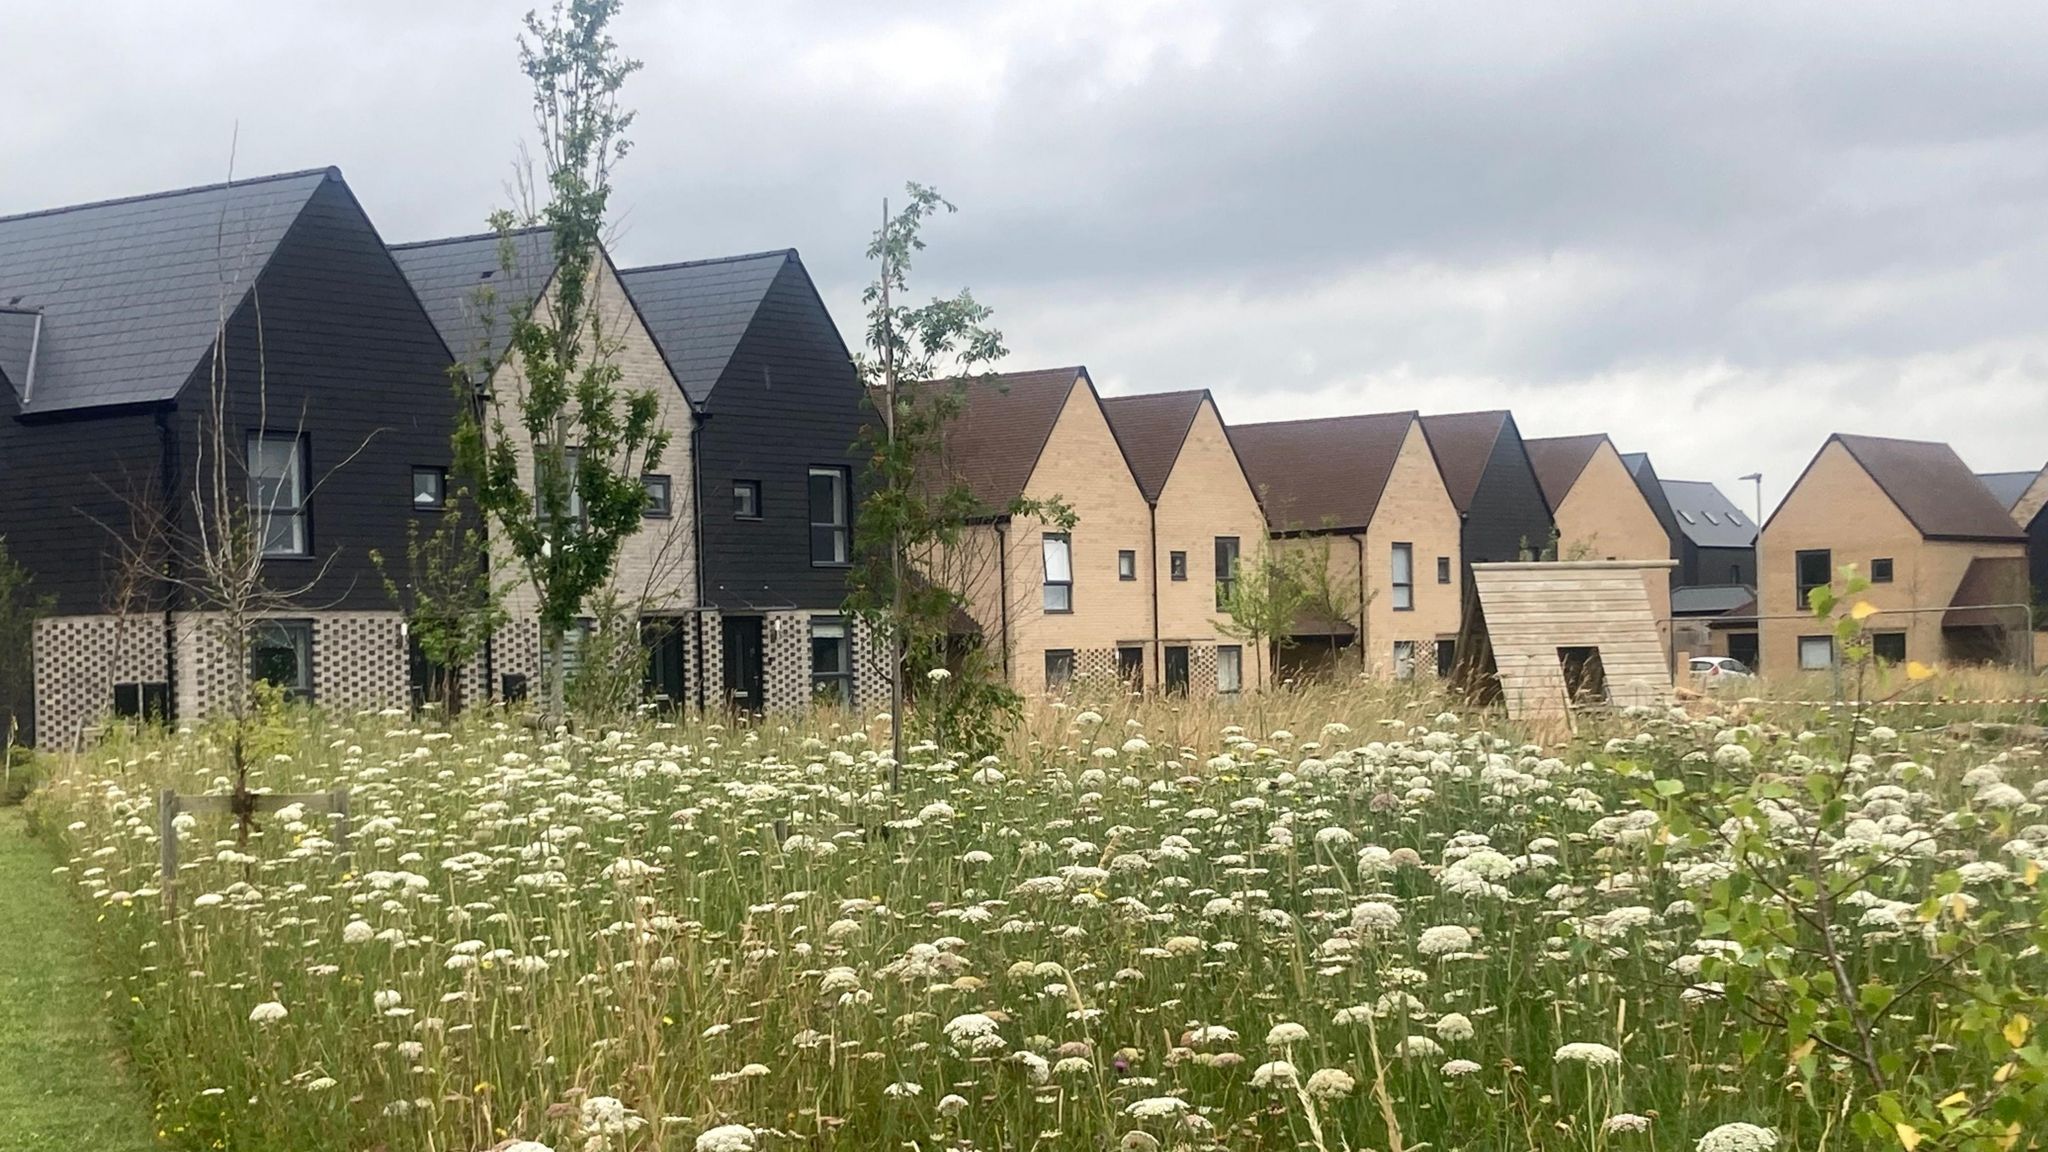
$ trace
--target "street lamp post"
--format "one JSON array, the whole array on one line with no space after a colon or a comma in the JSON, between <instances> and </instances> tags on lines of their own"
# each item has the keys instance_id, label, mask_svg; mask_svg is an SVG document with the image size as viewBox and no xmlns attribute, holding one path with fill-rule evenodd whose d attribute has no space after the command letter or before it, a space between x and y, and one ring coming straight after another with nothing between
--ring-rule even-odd
<instances>
[{"instance_id":1,"label":"street lamp post","mask_svg":"<svg viewBox=\"0 0 2048 1152\"><path fill-rule=\"evenodd\" d=\"M1739 480L1751 482L1754 487L1754 534L1752 546L1753 580L1754 586L1752 600L1757 610L1757 643L1756 664L1760 667L1763 663L1762 629L1761 624L1764 613L1761 544L1763 523L1761 489L1762 473L1758 471L1741 476Z\"/></svg>"}]
</instances>

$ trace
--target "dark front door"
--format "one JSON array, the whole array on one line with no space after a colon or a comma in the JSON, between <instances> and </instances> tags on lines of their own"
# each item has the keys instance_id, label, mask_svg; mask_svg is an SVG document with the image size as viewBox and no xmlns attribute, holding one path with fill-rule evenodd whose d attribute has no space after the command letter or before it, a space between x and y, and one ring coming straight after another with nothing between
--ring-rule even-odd
<instances>
[{"instance_id":1,"label":"dark front door","mask_svg":"<svg viewBox=\"0 0 2048 1152\"><path fill-rule=\"evenodd\" d=\"M1190 683L1190 649L1185 646L1171 646L1164 649L1164 678L1166 691L1171 694L1184 695L1188 694Z\"/></svg>"},{"instance_id":2,"label":"dark front door","mask_svg":"<svg viewBox=\"0 0 2048 1152\"><path fill-rule=\"evenodd\" d=\"M1120 679L1128 691L1142 691L1144 686L1144 651L1142 647L1134 646L1124 646L1117 649L1117 672Z\"/></svg>"},{"instance_id":3,"label":"dark front door","mask_svg":"<svg viewBox=\"0 0 2048 1152\"><path fill-rule=\"evenodd\" d=\"M723 677L728 706L735 711L758 712L763 708L763 620L759 617L726 617L723 622Z\"/></svg>"},{"instance_id":4,"label":"dark front door","mask_svg":"<svg viewBox=\"0 0 2048 1152\"><path fill-rule=\"evenodd\" d=\"M644 688L646 698L665 710L680 706L684 700L684 631L682 619L670 617L651 617L641 621L641 640L647 654L647 663Z\"/></svg>"},{"instance_id":5,"label":"dark front door","mask_svg":"<svg viewBox=\"0 0 2048 1152\"><path fill-rule=\"evenodd\" d=\"M442 706L450 715L461 709L461 679L445 666L428 659L417 638L413 637L408 640L408 667L412 701L415 708L430 704Z\"/></svg>"},{"instance_id":6,"label":"dark front door","mask_svg":"<svg viewBox=\"0 0 2048 1152\"><path fill-rule=\"evenodd\" d=\"M1728 656L1741 662L1752 671L1756 670L1758 663L1759 644L1757 632L1746 632L1730 631L1727 637Z\"/></svg>"}]
</instances>

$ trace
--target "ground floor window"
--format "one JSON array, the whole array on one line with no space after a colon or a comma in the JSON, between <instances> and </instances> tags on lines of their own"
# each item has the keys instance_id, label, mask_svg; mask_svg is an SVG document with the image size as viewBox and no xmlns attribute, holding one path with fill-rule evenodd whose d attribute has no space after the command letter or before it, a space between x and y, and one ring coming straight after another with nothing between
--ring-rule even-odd
<instances>
[{"instance_id":1,"label":"ground floor window","mask_svg":"<svg viewBox=\"0 0 2048 1152\"><path fill-rule=\"evenodd\" d=\"M1144 649L1139 646L1122 646L1117 649L1117 670L1119 679L1130 691L1141 691L1144 685Z\"/></svg>"},{"instance_id":2,"label":"ground floor window","mask_svg":"<svg viewBox=\"0 0 2048 1152\"><path fill-rule=\"evenodd\" d=\"M1871 637L1872 653L1876 658L1896 664L1905 662L1907 658L1906 633L1902 631L1872 633Z\"/></svg>"},{"instance_id":3,"label":"ground floor window","mask_svg":"<svg viewBox=\"0 0 2048 1152\"><path fill-rule=\"evenodd\" d=\"M1416 646L1414 641L1393 641L1392 650L1393 668L1394 676L1398 679L1407 679L1412 677L1414 673Z\"/></svg>"},{"instance_id":4,"label":"ground floor window","mask_svg":"<svg viewBox=\"0 0 2048 1152\"><path fill-rule=\"evenodd\" d=\"M1441 638L1435 641L1436 665L1437 675L1447 677L1451 674L1455 664L1456 652L1456 642L1454 638Z\"/></svg>"},{"instance_id":5,"label":"ground floor window","mask_svg":"<svg viewBox=\"0 0 2048 1152\"><path fill-rule=\"evenodd\" d=\"M1801 670L1822 670L1832 667L1834 662L1833 637L1823 636L1801 636L1798 641L1798 663Z\"/></svg>"},{"instance_id":6,"label":"ground floor window","mask_svg":"<svg viewBox=\"0 0 2048 1152\"><path fill-rule=\"evenodd\" d=\"M852 676L848 630L844 619L819 617L811 620L812 694L815 701L850 704L852 699Z\"/></svg>"},{"instance_id":7,"label":"ground floor window","mask_svg":"<svg viewBox=\"0 0 2048 1152\"><path fill-rule=\"evenodd\" d=\"M1236 693L1242 690L1242 647L1234 645L1218 646L1216 654L1218 683L1217 688L1219 693Z\"/></svg>"},{"instance_id":8,"label":"ground floor window","mask_svg":"<svg viewBox=\"0 0 2048 1152\"><path fill-rule=\"evenodd\" d=\"M1050 649L1045 651L1044 657L1046 686L1049 691L1055 691L1063 689L1073 682L1075 668L1075 652L1071 649Z\"/></svg>"},{"instance_id":9,"label":"ground floor window","mask_svg":"<svg viewBox=\"0 0 2048 1152\"><path fill-rule=\"evenodd\" d=\"M259 623L252 630L250 648L250 674L252 682L268 684L281 690L289 699L310 699L312 694L311 658L312 623L304 620L267 620Z\"/></svg>"},{"instance_id":10,"label":"ground floor window","mask_svg":"<svg viewBox=\"0 0 2048 1152\"><path fill-rule=\"evenodd\" d=\"M1164 688L1170 694L1184 696L1188 694L1191 680L1191 670L1190 649L1182 644L1164 648Z\"/></svg>"}]
</instances>

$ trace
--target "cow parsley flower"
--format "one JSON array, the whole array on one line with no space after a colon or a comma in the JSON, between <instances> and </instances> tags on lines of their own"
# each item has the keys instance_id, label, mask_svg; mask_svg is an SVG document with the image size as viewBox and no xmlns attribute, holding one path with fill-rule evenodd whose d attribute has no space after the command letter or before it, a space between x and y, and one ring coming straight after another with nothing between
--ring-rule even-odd
<instances>
[{"instance_id":1,"label":"cow parsley flower","mask_svg":"<svg viewBox=\"0 0 2048 1152\"><path fill-rule=\"evenodd\" d=\"M1603 1044L1591 1042L1575 1042L1566 1044L1556 1050L1554 1060L1561 1062L1582 1062L1591 1067L1604 1069L1620 1066L1623 1056L1615 1049Z\"/></svg>"},{"instance_id":2,"label":"cow parsley flower","mask_svg":"<svg viewBox=\"0 0 2048 1152\"><path fill-rule=\"evenodd\" d=\"M1277 1060L1261 1064L1254 1072L1252 1079L1253 1086L1258 1088L1279 1087L1290 1087L1298 1083L1298 1071L1291 1062L1284 1060Z\"/></svg>"},{"instance_id":3,"label":"cow parsley flower","mask_svg":"<svg viewBox=\"0 0 2048 1152\"><path fill-rule=\"evenodd\" d=\"M1424 955L1437 956L1470 950L1474 940L1467 929L1458 925L1439 925L1425 930L1417 942L1417 951Z\"/></svg>"},{"instance_id":4,"label":"cow parsley flower","mask_svg":"<svg viewBox=\"0 0 2048 1152\"><path fill-rule=\"evenodd\" d=\"M1179 1115L1188 1108L1187 1102L1177 1097L1167 1096L1140 1099L1128 1105L1125 1110L1128 1115L1140 1119L1170 1119Z\"/></svg>"},{"instance_id":5,"label":"cow parsley flower","mask_svg":"<svg viewBox=\"0 0 2048 1152\"><path fill-rule=\"evenodd\" d=\"M1646 1116L1630 1113L1620 1113L1607 1118L1602 1125L1603 1130L1609 1134L1622 1133L1638 1133L1646 1131L1651 1127L1651 1121Z\"/></svg>"},{"instance_id":6,"label":"cow parsley flower","mask_svg":"<svg viewBox=\"0 0 2048 1152\"><path fill-rule=\"evenodd\" d=\"M709 1129L698 1136L694 1145L696 1152L753 1152L756 1146L754 1130L744 1125L728 1124Z\"/></svg>"},{"instance_id":7,"label":"cow parsley flower","mask_svg":"<svg viewBox=\"0 0 2048 1152\"><path fill-rule=\"evenodd\" d=\"M1311 1074L1304 1088L1311 1098L1331 1101L1343 1099L1356 1089L1356 1079L1342 1069L1322 1068Z\"/></svg>"},{"instance_id":8,"label":"cow parsley flower","mask_svg":"<svg viewBox=\"0 0 2048 1152\"><path fill-rule=\"evenodd\" d=\"M1282 1048L1307 1039L1309 1034L1305 1027L1296 1022L1283 1022L1272 1027L1266 1038L1266 1043L1269 1047Z\"/></svg>"},{"instance_id":9,"label":"cow parsley flower","mask_svg":"<svg viewBox=\"0 0 2048 1152\"><path fill-rule=\"evenodd\" d=\"M257 1025L266 1025L284 1019L288 1014L286 1007L277 1001L267 1001L257 1005L250 1011L249 1020Z\"/></svg>"},{"instance_id":10,"label":"cow parsley flower","mask_svg":"<svg viewBox=\"0 0 2048 1152\"><path fill-rule=\"evenodd\" d=\"M1778 1135L1772 1130L1744 1122L1735 1122L1721 1125L1707 1132L1696 1143L1696 1152L1772 1152L1779 1144Z\"/></svg>"}]
</instances>

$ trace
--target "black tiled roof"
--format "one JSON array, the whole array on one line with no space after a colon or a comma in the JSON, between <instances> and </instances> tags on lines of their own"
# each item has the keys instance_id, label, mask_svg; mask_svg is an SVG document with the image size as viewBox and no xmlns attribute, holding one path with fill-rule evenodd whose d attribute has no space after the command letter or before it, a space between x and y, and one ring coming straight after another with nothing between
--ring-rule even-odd
<instances>
[{"instance_id":1,"label":"black tiled roof","mask_svg":"<svg viewBox=\"0 0 2048 1152\"><path fill-rule=\"evenodd\" d=\"M1743 513L1710 481L1662 480L1662 488L1680 524L1681 531L1698 547L1745 548L1754 546L1757 530L1749 515Z\"/></svg>"},{"instance_id":2,"label":"black tiled roof","mask_svg":"<svg viewBox=\"0 0 2048 1152\"><path fill-rule=\"evenodd\" d=\"M535 227L504 234L488 233L390 246L390 250L457 362L495 366L508 345L513 318L523 316L543 294L553 270L552 233Z\"/></svg>"},{"instance_id":3,"label":"black tiled roof","mask_svg":"<svg viewBox=\"0 0 2048 1152\"><path fill-rule=\"evenodd\" d=\"M39 413L171 399L184 387L226 316L239 305L316 189L326 180L341 180L338 169L324 168L0 218L0 306L41 311L45 315L31 394L22 400L24 412ZM18 397L27 383L6 369Z\"/></svg>"},{"instance_id":4,"label":"black tiled roof","mask_svg":"<svg viewBox=\"0 0 2048 1152\"><path fill-rule=\"evenodd\" d=\"M715 259L622 270L621 279L674 376L694 405L705 404L782 267L798 259L795 250L779 250Z\"/></svg>"}]
</instances>

